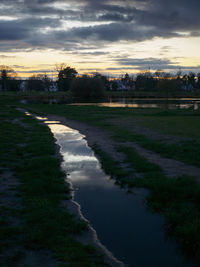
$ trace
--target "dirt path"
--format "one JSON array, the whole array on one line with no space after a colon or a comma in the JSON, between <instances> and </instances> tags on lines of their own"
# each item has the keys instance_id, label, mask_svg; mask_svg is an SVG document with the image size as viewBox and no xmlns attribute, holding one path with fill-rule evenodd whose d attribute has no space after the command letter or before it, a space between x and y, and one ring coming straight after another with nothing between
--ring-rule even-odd
<instances>
[{"instance_id":1,"label":"dirt path","mask_svg":"<svg viewBox=\"0 0 200 267\"><path fill-rule=\"evenodd\" d=\"M120 120L120 121L116 119L109 119L108 122L109 123L112 125L125 128L129 131L135 134L141 134L152 140L159 141L160 143L171 144L176 144L180 143L184 141L191 141L192 139L193 138L186 137L176 136L168 134L159 133L159 132L152 129L147 128L140 125L140 120L137 118L133 118L130 120Z\"/></svg>"},{"instance_id":2,"label":"dirt path","mask_svg":"<svg viewBox=\"0 0 200 267\"><path fill-rule=\"evenodd\" d=\"M160 166L168 177L172 177L177 176L186 175L194 177L198 180L200 181L200 168L194 166L188 165L180 161L163 157L159 154L148 150L142 147L135 143L128 142L125 144L129 147L131 147L135 148L138 153L152 163L154 163Z\"/></svg>"},{"instance_id":3,"label":"dirt path","mask_svg":"<svg viewBox=\"0 0 200 267\"><path fill-rule=\"evenodd\" d=\"M96 144L104 151L110 155L114 159L119 161L123 161L124 157L123 153L116 152L116 147L121 144L126 145L129 147L131 146L136 149L139 154L144 157L151 162L156 164L160 166L163 170L166 175L170 177L185 175L192 176L196 178L196 179L200 181L200 168L186 164L182 162L176 160L163 157L159 154L145 149L137 144L133 142L128 142L122 143L116 142L110 137L114 134L112 132L100 130L99 128L88 125L87 124L75 121L62 117L54 115L50 115L47 117L51 120L59 121L63 124L69 127L77 130L84 135L85 135L88 142L88 145L92 147Z\"/></svg>"}]
</instances>

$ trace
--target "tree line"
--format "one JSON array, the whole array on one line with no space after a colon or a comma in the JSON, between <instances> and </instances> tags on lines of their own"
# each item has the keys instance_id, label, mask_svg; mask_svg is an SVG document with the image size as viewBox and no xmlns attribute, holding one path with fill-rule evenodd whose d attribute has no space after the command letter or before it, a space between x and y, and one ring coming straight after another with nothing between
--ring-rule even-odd
<instances>
[{"instance_id":1,"label":"tree line","mask_svg":"<svg viewBox=\"0 0 200 267\"><path fill-rule=\"evenodd\" d=\"M89 99L100 98L104 96L105 90L140 90L149 91L156 90L175 91L183 89L189 89L193 90L200 89L200 73L196 74L192 72L188 74L182 74L180 71L175 75L159 70L153 73L149 71L146 71L135 76L131 76L127 73L116 79L111 79L99 73L95 73L92 75L79 75L76 69L70 67L63 63L56 66L57 76L55 81L46 74L33 75L26 80L24 90L35 91L52 91L52 86L56 86L56 90L63 91L68 91L75 97L85 98ZM3 91L17 91L21 89L22 82L15 71L10 67L2 65L0 68L0 89Z\"/></svg>"},{"instance_id":2,"label":"tree line","mask_svg":"<svg viewBox=\"0 0 200 267\"><path fill-rule=\"evenodd\" d=\"M96 73L92 75L79 75L75 68L72 68L64 64L56 65L57 75L56 82L46 74L42 75L43 74L34 75L23 81L19 79L15 71L7 66L0 66L0 87L2 91L16 91L20 90L35 91L53 91L53 86L56 87L56 91L69 91L73 97L91 99L104 97L105 90L108 89L109 82L106 76ZM22 89L22 83L25 84Z\"/></svg>"},{"instance_id":3,"label":"tree line","mask_svg":"<svg viewBox=\"0 0 200 267\"><path fill-rule=\"evenodd\" d=\"M141 90L164 90L177 91L182 89L187 90L191 90L200 89L200 73L196 74L194 72L190 72L187 74L182 74L181 70L174 75L167 73L163 71L156 71L155 73L147 72L137 75L136 80L136 88L137 88Z\"/></svg>"}]
</instances>

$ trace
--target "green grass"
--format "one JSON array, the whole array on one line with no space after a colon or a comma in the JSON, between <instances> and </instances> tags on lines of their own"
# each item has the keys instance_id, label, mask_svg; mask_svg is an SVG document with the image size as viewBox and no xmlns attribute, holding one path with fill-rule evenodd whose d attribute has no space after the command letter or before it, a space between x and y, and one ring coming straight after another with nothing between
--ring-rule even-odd
<instances>
[{"instance_id":1,"label":"green grass","mask_svg":"<svg viewBox=\"0 0 200 267\"><path fill-rule=\"evenodd\" d=\"M115 136L114 136L117 140L128 141L132 141L149 150L160 154L165 157L170 158L176 159L184 162L188 164L194 165L200 167L200 142L193 140L183 141L179 143L175 144L167 144L159 142L155 140L150 139L144 135L140 134L135 134L123 129L115 127Z\"/></svg>"},{"instance_id":2,"label":"green grass","mask_svg":"<svg viewBox=\"0 0 200 267\"><path fill-rule=\"evenodd\" d=\"M0 249L3 254L8 246L12 248L16 242L22 247L33 250L48 249L56 259L63 263L63 266L98 266L104 264L103 257L97 253L96 249L88 245L84 245L77 241L75 237L83 232L87 230L88 226L84 221L80 220L61 207L62 201L70 198L70 192L69 185L64 182L65 173L61 169L59 160L55 155L55 148L54 139L52 134L47 126L41 124L34 119L25 115L11 107L0 105L1 127L0 136L2 141L0 149L1 155L0 160L1 166L9 168L21 183L16 189L19 195L22 199L23 210L19 213L16 209L11 211L5 207L0 209L1 215L3 214L7 217L0 221ZM10 216L16 216L20 218L21 224L15 228L11 227L6 219ZM10 254L9 258L5 258L1 263L5 265L12 260ZM25 127L20 124L12 123L16 117ZM15 256L17 262L23 255L19 256Z\"/></svg>"},{"instance_id":3,"label":"green grass","mask_svg":"<svg viewBox=\"0 0 200 267\"><path fill-rule=\"evenodd\" d=\"M163 117L156 116L146 117L144 116L139 118L138 122L142 124L141 125L146 127L157 131L161 133L174 135L176 136L180 136L192 138L196 138L200 139L200 120L198 116L194 116L190 115L192 116L167 116Z\"/></svg>"},{"instance_id":4,"label":"green grass","mask_svg":"<svg viewBox=\"0 0 200 267\"><path fill-rule=\"evenodd\" d=\"M101 160L102 166L111 176L117 178L118 183L126 184L131 187L137 187L146 188L149 190L149 194L146 198L146 203L149 209L150 209L154 212L162 213L165 218L165 223L168 233L175 237L179 244L182 248L186 255L190 258L200 259L200 186L193 178L185 176L171 178L167 178L162 171L159 166L150 162L138 154L134 149L125 146L121 146L117 149L126 155L125 163L128 163L136 171L142 174L144 178L136 178L134 171L132 173L131 180L130 177L131 173L129 173L129 179L126 178L126 173L121 170L118 176L119 164L110 157L98 147L95 148L95 151ZM106 159L106 165L104 164Z\"/></svg>"},{"instance_id":5,"label":"green grass","mask_svg":"<svg viewBox=\"0 0 200 267\"><path fill-rule=\"evenodd\" d=\"M160 154L165 157L170 158L171 158L182 161L188 164L193 165L200 167L200 141L194 140L188 140L175 144L169 144L158 142L160 141L153 140L141 134L137 134L121 128L119 127L112 127L112 129L114 133L113 138L119 141L129 141L134 142L147 149L151 151L153 151Z\"/></svg>"},{"instance_id":6,"label":"green grass","mask_svg":"<svg viewBox=\"0 0 200 267\"><path fill-rule=\"evenodd\" d=\"M100 156L101 161L103 166L106 171L106 172L115 178L121 178L128 175L129 173L128 171L126 172L123 171L119 164L121 163L119 161L115 161L113 160L104 152L96 145L95 145L92 147L95 153Z\"/></svg>"},{"instance_id":7,"label":"green grass","mask_svg":"<svg viewBox=\"0 0 200 267\"><path fill-rule=\"evenodd\" d=\"M175 110L171 111L167 110L118 108L113 108L86 106L46 105L29 105L28 108L33 111L43 114L55 114L96 126L103 130L105 129L111 131L115 140L136 142L141 146L158 153L166 157L177 159L192 165L200 166L200 144L198 140L199 132L199 125L198 120L200 115L200 111L186 110ZM101 151L96 145L95 150L101 158L102 164L106 172L116 179L117 183L121 185L126 184L130 186L143 187L148 188L150 193L146 200L148 207L154 211L162 213L166 221L166 227L169 233L176 237L186 254L194 258L200 258L200 191L199 184L190 177L179 177L172 179L166 177L158 165L151 163L137 154L135 150L123 146L117 148L126 155L126 163L133 167L133 171L125 171L120 166L118 161L114 161L103 151ZM186 137L194 138L191 140L171 145L162 143L148 138L142 134L135 134L125 127L116 127L106 121L111 118L129 120L138 118L144 126L166 133L181 136L183 130ZM45 144L46 140L53 139L48 134L43 126L38 132L33 130L27 131L28 136L33 135L23 152L31 158L38 154L42 163L53 158L53 147ZM38 162L32 162L37 165L27 164L27 170L19 175L24 179L31 173L32 177L31 181L27 180L27 182L32 188L29 193L32 197L27 201L28 209L35 205L45 206L48 214L52 214L48 207L53 205L51 201L54 199L54 194L51 194L51 181L48 188L49 198L47 202L44 189L46 181L42 184L40 193L43 197L38 204L34 196L37 192L34 188L38 187L37 171L34 175L35 169L43 167ZM73 262L73 253L70 251L71 258L62 252L62 248L54 250L59 259L66 259ZM35 233L32 238L40 241L41 234ZM59 243L63 246L68 245L68 239L64 239ZM51 239L54 241L49 240L47 246L51 247L52 243L56 244L56 239ZM31 214L30 222L34 221L35 216L42 216ZM20 151L14 150L10 155L20 153ZM59 191L62 186L56 184L56 190ZM143 178L137 178L137 173L141 173ZM48 176L48 170L44 170L44 176ZM53 192L57 195L64 195L62 191L60 194ZM60 216L59 221L64 221ZM191 131L185 128L191 127ZM77 231L81 228L77 225ZM94 258L90 254L89 259ZM67 227L64 223L63 228ZM32 125L31 127L40 127ZM68 248L73 250L77 250L73 248ZM40 137L41 133L45 134ZM43 155L42 151L46 151ZM48 153L48 160L46 157Z\"/></svg>"},{"instance_id":8,"label":"green grass","mask_svg":"<svg viewBox=\"0 0 200 267\"><path fill-rule=\"evenodd\" d=\"M153 120L155 125L158 119L158 126L160 121L165 121L167 125L171 124L172 132L177 135L182 133L186 128L191 129L191 133L190 137L194 136L198 137L200 126L199 121L200 111L184 110L171 110L141 109L119 108L115 108L87 106L78 106L56 105L34 105L29 107L35 111L64 116L70 119L76 120L99 127L103 130L105 129L113 132L114 139L121 141L129 141L134 142L147 149L159 153L165 157L179 160L191 165L200 166L200 143L199 138L194 138L190 140L183 141L176 144L166 144L149 138L142 134L137 134L132 132L126 127L117 127L106 121L108 119L114 118L119 120L123 119L131 121L131 118L139 118L140 122L144 121ZM177 127L173 126L178 123ZM191 126L189 124L191 118Z\"/></svg>"}]
</instances>

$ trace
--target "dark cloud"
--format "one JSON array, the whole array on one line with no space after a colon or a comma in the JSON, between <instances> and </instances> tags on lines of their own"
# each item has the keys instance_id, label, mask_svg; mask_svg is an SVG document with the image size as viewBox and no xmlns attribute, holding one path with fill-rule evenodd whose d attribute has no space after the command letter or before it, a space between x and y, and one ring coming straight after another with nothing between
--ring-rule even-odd
<instances>
[{"instance_id":1,"label":"dark cloud","mask_svg":"<svg viewBox=\"0 0 200 267\"><path fill-rule=\"evenodd\" d=\"M200 31L193 31L195 32L191 32L190 35L192 37L200 37Z\"/></svg>"},{"instance_id":2,"label":"dark cloud","mask_svg":"<svg viewBox=\"0 0 200 267\"><path fill-rule=\"evenodd\" d=\"M182 66L178 64L178 62L171 60L167 59L149 58L142 58L138 59L128 58L117 58L116 61L117 64L121 66L120 67L116 69L131 69L132 66L132 69L143 70L149 69L150 68L152 70L156 70L160 69L165 70L165 69L175 71L180 69L188 71L196 71L200 70L200 64L199 66L191 67ZM116 68L108 68L108 70L113 70Z\"/></svg>"},{"instance_id":3,"label":"dark cloud","mask_svg":"<svg viewBox=\"0 0 200 267\"><path fill-rule=\"evenodd\" d=\"M133 70L133 67L109 67L111 68L106 68L106 70L116 71L117 70Z\"/></svg>"},{"instance_id":4,"label":"dark cloud","mask_svg":"<svg viewBox=\"0 0 200 267\"><path fill-rule=\"evenodd\" d=\"M7 21L0 21L0 32L1 32L0 36L0 40L6 41L9 40L24 40L28 38L29 36L34 35L38 30L38 32L44 28L47 27L58 27L60 24L60 22L54 19L43 19L41 18L36 20L34 19L22 19Z\"/></svg>"},{"instance_id":5,"label":"dark cloud","mask_svg":"<svg viewBox=\"0 0 200 267\"><path fill-rule=\"evenodd\" d=\"M23 49L29 49L50 48L68 50L82 49L82 47L97 47L102 46L106 43L122 41L140 41L149 40L155 37L168 38L185 36L192 37L198 37L200 34L199 30L200 26L200 17L199 15L200 1L194 0L131 0L65 0L61 1L55 0L1 0L0 5L0 15L5 16L13 17L15 20L0 20L0 51L5 51ZM65 29L60 27L65 21L69 27L71 21L96 23L92 26L85 26L73 27ZM43 31L48 26L49 32Z\"/></svg>"},{"instance_id":6,"label":"dark cloud","mask_svg":"<svg viewBox=\"0 0 200 267\"><path fill-rule=\"evenodd\" d=\"M28 34L29 32L29 28L25 25L24 24L17 21L17 20L15 21L0 21L0 33L1 31L0 39L5 41L10 40L21 40L25 38Z\"/></svg>"},{"instance_id":7,"label":"dark cloud","mask_svg":"<svg viewBox=\"0 0 200 267\"><path fill-rule=\"evenodd\" d=\"M162 31L158 29L149 29L148 27L145 29L141 27L134 23L111 23L107 24L85 27L75 27L70 30L66 31L61 31L55 32L56 39L71 40L75 40L79 41L83 40L88 39L92 41L102 41L113 42L123 40L129 40L142 41L156 37L161 37L165 38L172 37L176 37L180 35L174 32Z\"/></svg>"},{"instance_id":8,"label":"dark cloud","mask_svg":"<svg viewBox=\"0 0 200 267\"><path fill-rule=\"evenodd\" d=\"M120 65L137 66L137 67L146 65L147 66L160 66L172 64L172 62L170 60L166 59L147 58L136 59L130 58L118 58L117 61Z\"/></svg>"},{"instance_id":9,"label":"dark cloud","mask_svg":"<svg viewBox=\"0 0 200 267\"><path fill-rule=\"evenodd\" d=\"M77 53L83 56L94 56L105 55L108 53L100 51L90 52L77 52L79 51L73 53Z\"/></svg>"},{"instance_id":10,"label":"dark cloud","mask_svg":"<svg viewBox=\"0 0 200 267\"><path fill-rule=\"evenodd\" d=\"M49 73L56 73L56 71L54 71L47 69L40 69L36 70L31 70L23 71L25 70L20 71L16 71L19 73L30 74L34 74Z\"/></svg>"}]
</instances>

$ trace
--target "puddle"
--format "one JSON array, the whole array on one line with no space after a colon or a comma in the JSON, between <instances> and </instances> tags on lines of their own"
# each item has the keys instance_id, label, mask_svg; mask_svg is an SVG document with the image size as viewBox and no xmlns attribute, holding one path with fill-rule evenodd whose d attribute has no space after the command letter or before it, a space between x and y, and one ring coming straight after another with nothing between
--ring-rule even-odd
<instances>
[{"instance_id":1,"label":"puddle","mask_svg":"<svg viewBox=\"0 0 200 267\"><path fill-rule=\"evenodd\" d=\"M193 264L187 262L178 248L176 242L165 235L163 217L158 214L154 214L147 210L144 203L144 199L147 193L146 189L134 189L132 194L127 194L127 191L115 185L114 181L109 178L103 171L98 160L82 135L77 131L53 121L46 121L61 148L63 159L62 168L69 174L68 178L73 186L73 199L80 205L82 214L96 231L100 241L115 257L129 266L144 267L146 266L151 267L161 267L193 266Z\"/></svg>"},{"instance_id":2,"label":"puddle","mask_svg":"<svg viewBox=\"0 0 200 267\"><path fill-rule=\"evenodd\" d=\"M127 189L123 189L115 185L115 181L103 172L99 162L92 150L88 145L84 135L82 135L77 131L66 126L61 125L59 121L51 121L46 118L40 117L36 118L43 121L49 126L61 148L61 153L63 157L62 168L68 173L66 180L72 184L73 192L73 199L80 208L81 213L95 230L98 237L97 243L100 241L108 250L107 255L109 255L109 251L120 261L132 267L175 267L179 266L186 267L194 266L191 262L187 262L174 240L166 236L164 229L164 220L162 216L158 214L152 213L146 209L144 199L148 192L144 189L134 189L131 194L127 193ZM28 112L27 115L32 115Z\"/></svg>"}]
</instances>

